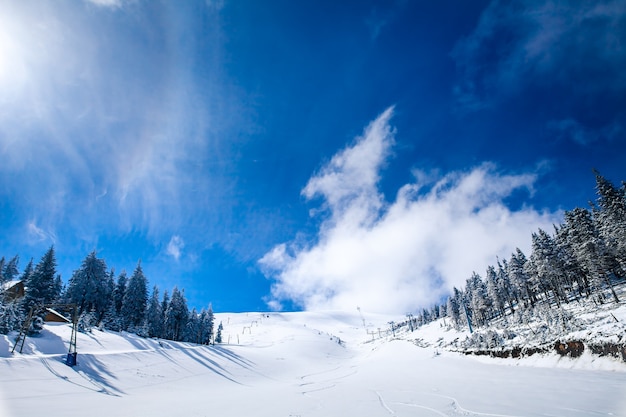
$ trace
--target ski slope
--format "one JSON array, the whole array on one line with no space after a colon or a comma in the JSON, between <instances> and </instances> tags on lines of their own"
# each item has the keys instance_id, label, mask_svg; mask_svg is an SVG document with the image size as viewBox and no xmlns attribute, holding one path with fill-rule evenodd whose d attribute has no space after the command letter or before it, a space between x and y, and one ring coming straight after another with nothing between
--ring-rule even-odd
<instances>
[{"instance_id":1,"label":"ski slope","mask_svg":"<svg viewBox=\"0 0 626 417\"><path fill-rule=\"evenodd\" d=\"M144 339L131 334L99 331L78 335L78 366L71 368L64 364L71 328L64 324L47 324L40 337L27 339L23 353L9 354L14 336L0 338L0 416L175 416L282 416L286 417L349 416L626 416L626 365L615 360L580 358L576 360L551 356L504 360L468 357L419 346L412 342L417 338L449 337L436 322L414 332L388 336L382 331L394 317L365 314L366 330L358 313L322 312L217 314L217 323L223 321L223 345L208 346Z\"/></svg>"}]
</instances>

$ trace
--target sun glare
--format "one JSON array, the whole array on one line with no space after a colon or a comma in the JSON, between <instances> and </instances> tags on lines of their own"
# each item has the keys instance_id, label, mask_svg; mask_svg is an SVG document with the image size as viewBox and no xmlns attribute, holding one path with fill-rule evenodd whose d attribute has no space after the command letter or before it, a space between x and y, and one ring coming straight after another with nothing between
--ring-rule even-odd
<instances>
[{"instance_id":1,"label":"sun glare","mask_svg":"<svg viewBox=\"0 0 626 417\"><path fill-rule=\"evenodd\" d=\"M10 25L6 25L4 21L0 21L0 84L5 91L13 86L21 80L24 70L23 60L20 53L20 48L18 43L14 36L11 35Z\"/></svg>"}]
</instances>

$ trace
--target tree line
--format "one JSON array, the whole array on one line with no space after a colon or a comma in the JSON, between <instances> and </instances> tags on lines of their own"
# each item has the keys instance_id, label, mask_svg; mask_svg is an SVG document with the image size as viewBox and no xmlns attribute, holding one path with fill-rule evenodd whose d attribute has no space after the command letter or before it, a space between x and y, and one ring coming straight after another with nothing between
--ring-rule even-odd
<instances>
[{"instance_id":1,"label":"tree line","mask_svg":"<svg viewBox=\"0 0 626 417\"><path fill-rule=\"evenodd\" d=\"M11 331L20 329L31 308L52 304L76 304L79 329L88 330L95 326L111 330L132 332L142 336L205 344L213 343L214 315L211 306L198 312L194 307L190 312L183 290L174 287L170 293L166 290L161 294L156 284L148 293L148 281L139 262L130 278L124 270L116 277L113 269L109 270L104 259L98 257L95 251L86 256L79 269L75 270L66 286L56 271L57 267L54 246L50 248L35 266L31 258L21 275L18 268L19 260L18 254L7 262L4 257L0 258L0 281L2 288L0 295L0 333L6 334ZM23 297L8 293L9 285L20 280L24 286ZM34 319L30 332L38 332L42 327L43 317Z\"/></svg>"},{"instance_id":2,"label":"tree line","mask_svg":"<svg viewBox=\"0 0 626 417\"><path fill-rule=\"evenodd\" d=\"M599 304L610 302L620 303L615 286L626 283L626 183L622 182L621 187L617 187L595 170L597 199L590 203L590 208L577 208L565 212L563 224L554 225L553 233L540 229L532 235L531 253L528 257L518 248L508 259L498 259L496 265L487 266L484 278L474 271L467 280L463 289L453 288L452 293L442 303L421 311L414 317L418 324L424 324L442 317L448 317L455 328L466 326L475 327L487 326L490 322L507 316L524 312L532 314L536 306L558 308L567 303L584 301Z\"/></svg>"}]
</instances>

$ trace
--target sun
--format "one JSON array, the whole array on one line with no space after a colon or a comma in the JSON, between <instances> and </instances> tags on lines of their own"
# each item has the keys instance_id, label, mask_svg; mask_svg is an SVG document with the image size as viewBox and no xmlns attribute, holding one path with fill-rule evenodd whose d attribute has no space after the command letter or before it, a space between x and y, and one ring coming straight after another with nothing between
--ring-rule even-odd
<instances>
[{"instance_id":1,"label":"sun","mask_svg":"<svg viewBox=\"0 0 626 417\"><path fill-rule=\"evenodd\" d=\"M20 42L16 34L7 18L0 18L0 85L5 92L9 89L13 88L23 80L25 69L24 55L21 50Z\"/></svg>"}]
</instances>

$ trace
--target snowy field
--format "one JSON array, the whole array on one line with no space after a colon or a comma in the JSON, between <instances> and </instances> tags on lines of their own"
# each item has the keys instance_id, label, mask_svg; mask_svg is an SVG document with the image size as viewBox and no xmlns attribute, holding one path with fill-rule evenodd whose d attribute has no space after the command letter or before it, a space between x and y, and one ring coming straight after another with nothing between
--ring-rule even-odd
<instances>
[{"instance_id":1,"label":"snowy field","mask_svg":"<svg viewBox=\"0 0 626 417\"><path fill-rule=\"evenodd\" d=\"M585 355L579 359L561 358L555 355L535 356L523 359L494 359L465 356L414 343L415 339L434 340L456 336L436 322L411 333L405 330L393 337L384 333L393 318L365 314L367 329L357 311L353 313L255 313L217 314L217 323L222 320L224 344L212 347L139 338L133 335L97 331L78 335L78 366L71 368L64 364L71 328L65 324L48 324L38 338L28 338L23 353L10 354L14 336L0 338L0 416L55 416L257 416L288 417L303 416L626 416L626 365L616 360Z\"/></svg>"}]
</instances>

